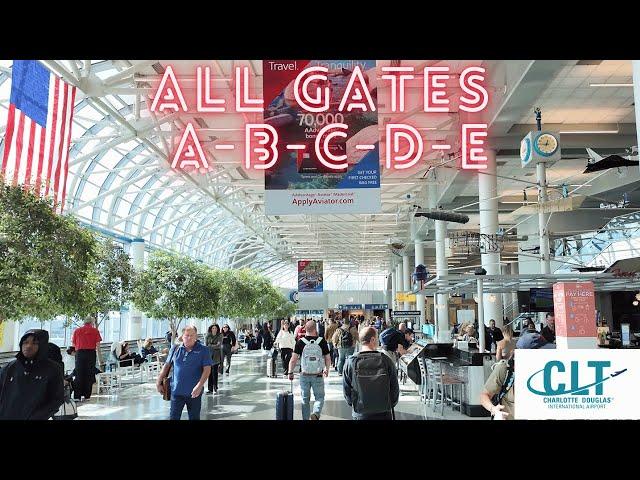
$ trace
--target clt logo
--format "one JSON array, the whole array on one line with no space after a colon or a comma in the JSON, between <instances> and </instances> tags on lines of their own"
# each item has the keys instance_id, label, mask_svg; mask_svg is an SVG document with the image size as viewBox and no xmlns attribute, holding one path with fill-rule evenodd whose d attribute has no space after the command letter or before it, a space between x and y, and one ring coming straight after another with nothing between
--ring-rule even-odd
<instances>
[{"instance_id":1,"label":"clt logo","mask_svg":"<svg viewBox=\"0 0 640 480\"><path fill-rule=\"evenodd\" d=\"M589 395L592 388L595 390L595 395L603 395L603 383L623 373L628 369L616 371L605 377L605 369L611 366L611 361L587 361L585 365L580 366L578 361L571 361L568 369L562 361L551 361L546 364L544 368L531 375L527 381L527 389L534 394L542 396L577 395ZM539 390L531 386L534 380L542 372L543 382L543 390ZM587 377L586 384L580 385L581 372L583 381Z\"/></svg>"}]
</instances>

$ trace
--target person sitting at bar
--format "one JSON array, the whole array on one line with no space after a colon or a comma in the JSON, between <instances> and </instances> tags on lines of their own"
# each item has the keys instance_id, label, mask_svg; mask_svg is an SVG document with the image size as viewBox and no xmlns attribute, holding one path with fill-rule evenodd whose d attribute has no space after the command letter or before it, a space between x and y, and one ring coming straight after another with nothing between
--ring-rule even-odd
<instances>
[{"instance_id":1,"label":"person sitting at bar","mask_svg":"<svg viewBox=\"0 0 640 480\"><path fill-rule=\"evenodd\" d=\"M463 335L462 340L468 342L477 343L476 332L475 327L471 324L467 324L464 330L463 331Z\"/></svg>"}]
</instances>

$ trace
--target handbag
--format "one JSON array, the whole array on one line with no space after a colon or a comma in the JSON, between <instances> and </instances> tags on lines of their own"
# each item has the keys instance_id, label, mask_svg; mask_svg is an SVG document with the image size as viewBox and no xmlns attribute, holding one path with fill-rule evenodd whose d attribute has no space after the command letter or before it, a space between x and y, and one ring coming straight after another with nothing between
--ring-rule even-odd
<instances>
[{"instance_id":1,"label":"handbag","mask_svg":"<svg viewBox=\"0 0 640 480\"><path fill-rule=\"evenodd\" d=\"M172 365L171 368L171 376L168 374L162 381L162 394L163 400L170 401L171 399L171 378L173 374ZM169 361L170 365L179 347L176 346Z\"/></svg>"},{"instance_id":2,"label":"handbag","mask_svg":"<svg viewBox=\"0 0 640 480\"><path fill-rule=\"evenodd\" d=\"M71 397L71 388L69 384L64 386L64 401L60 408L52 417L53 420L72 420L78 417L77 411L77 407L74 401Z\"/></svg>"}]
</instances>

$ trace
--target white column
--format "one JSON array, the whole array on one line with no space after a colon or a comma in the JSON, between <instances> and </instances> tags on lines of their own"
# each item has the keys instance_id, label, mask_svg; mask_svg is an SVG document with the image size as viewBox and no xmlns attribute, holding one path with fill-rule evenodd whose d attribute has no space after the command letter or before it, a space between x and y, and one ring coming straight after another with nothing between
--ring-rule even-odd
<instances>
[{"instance_id":1,"label":"white column","mask_svg":"<svg viewBox=\"0 0 640 480\"><path fill-rule=\"evenodd\" d=\"M482 325L485 325L485 317L484 312L487 305L484 301L483 284L483 279L480 275L477 280L478 313L478 317L479 333L478 331L479 348L480 352L484 352L486 342L485 337L485 330Z\"/></svg>"},{"instance_id":2,"label":"white column","mask_svg":"<svg viewBox=\"0 0 640 480\"><path fill-rule=\"evenodd\" d=\"M403 260L402 265L402 280L403 290L405 293L410 291L410 284L409 280L410 274L410 259L408 255L403 255L402 260ZM410 302L403 302L403 310L410 310Z\"/></svg>"},{"instance_id":3,"label":"white column","mask_svg":"<svg viewBox=\"0 0 640 480\"><path fill-rule=\"evenodd\" d=\"M140 311L131 304L129 314L129 320L127 328L127 339L134 340L141 338L141 330L143 318L142 312ZM133 267L137 270L144 268L144 257L145 243L143 239L134 239L130 246L130 255Z\"/></svg>"},{"instance_id":4,"label":"white column","mask_svg":"<svg viewBox=\"0 0 640 480\"><path fill-rule=\"evenodd\" d=\"M512 292L513 312L512 317L509 319L512 320L519 314L519 309L520 307L518 301L518 294L517 290ZM518 264L519 263L515 262L510 264L510 271L511 275L518 275L519 271Z\"/></svg>"},{"instance_id":5,"label":"white column","mask_svg":"<svg viewBox=\"0 0 640 480\"><path fill-rule=\"evenodd\" d=\"M425 296L422 294L416 294L416 309L420 311L419 326L423 325L425 322ZM424 247L421 241L416 239L414 244L415 248L415 264L416 266L420 264L424 265Z\"/></svg>"},{"instance_id":6,"label":"white column","mask_svg":"<svg viewBox=\"0 0 640 480\"><path fill-rule=\"evenodd\" d=\"M18 329L18 324L14 321L4 321L0 323L0 352L11 352L17 350L17 346L15 341L16 333Z\"/></svg>"},{"instance_id":7,"label":"white column","mask_svg":"<svg viewBox=\"0 0 640 480\"><path fill-rule=\"evenodd\" d=\"M436 321L436 329L438 341L447 343L450 339L448 299L448 294L438 294L434 300L438 307L434 309L434 313ZM446 221L435 221L436 255L436 274L439 276L446 276L448 272L447 260L445 254L445 241L447 233Z\"/></svg>"},{"instance_id":8,"label":"white column","mask_svg":"<svg viewBox=\"0 0 640 480\"><path fill-rule=\"evenodd\" d=\"M395 303L396 295L398 290L397 285L396 268L392 266L391 271L391 278L392 286L391 301L389 302L389 306L391 309L395 309Z\"/></svg>"},{"instance_id":9,"label":"white column","mask_svg":"<svg viewBox=\"0 0 640 480\"><path fill-rule=\"evenodd\" d=\"M538 230L540 245L540 273L545 274L550 274L550 254L549 239L547 227L548 215L543 212L540 206L547 201L547 190L546 167L546 163L538 163L536 167L538 186L538 206L540 209L538 215Z\"/></svg>"},{"instance_id":10,"label":"white column","mask_svg":"<svg viewBox=\"0 0 640 480\"><path fill-rule=\"evenodd\" d=\"M496 319L496 326L501 327L504 323L503 319L507 310L507 305L511 305L512 295L508 292L502 293L503 309L503 315L498 319ZM504 275L509 275L510 271L510 264L501 265L501 273ZM511 313L511 308L508 309L510 315L510 311Z\"/></svg>"},{"instance_id":11,"label":"white column","mask_svg":"<svg viewBox=\"0 0 640 480\"><path fill-rule=\"evenodd\" d=\"M496 174L497 170L496 166L495 151L490 150L486 150L487 162L487 169L479 171L479 188L480 234L495 235L499 228L498 218L497 179ZM495 295L495 301L489 301L490 296L486 294L483 300L484 308L484 320L487 326L490 319L494 319L497 325L503 314L502 299L500 294ZM486 253L481 255L481 263L483 268L487 271L487 275L500 275L500 255L497 251L496 253ZM482 328L481 323L478 327Z\"/></svg>"},{"instance_id":12,"label":"white column","mask_svg":"<svg viewBox=\"0 0 640 480\"><path fill-rule=\"evenodd\" d=\"M633 83L635 107L635 111L636 125L640 124L640 60L633 60L632 64L633 66ZM637 143L639 149L640 147L640 128L636 128L637 138Z\"/></svg>"},{"instance_id":13,"label":"white column","mask_svg":"<svg viewBox=\"0 0 640 480\"><path fill-rule=\"evenodd\" d=\"M395 268L396 288L396 292L403 292L404 285L402 279L402 262L400 261ZM402 305L400 301L395 300L395 310L402 310Z\"/></svg>"}]
</instances>

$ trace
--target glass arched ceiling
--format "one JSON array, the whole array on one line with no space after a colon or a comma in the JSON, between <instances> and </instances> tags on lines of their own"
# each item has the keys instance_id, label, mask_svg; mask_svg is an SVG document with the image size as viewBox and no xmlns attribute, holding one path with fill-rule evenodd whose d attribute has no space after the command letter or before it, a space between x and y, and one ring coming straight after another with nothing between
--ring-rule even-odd
<instances>
[{"instance_id":1,"label":"glass arched ceiling","mask_svg":"<svg viewBox=\"0 0 640 480\"><path fill-rule=\"evenodd\" d=\"M390 266L391 255L387 243L390 238L406 242L409 236L408 193L412 199L425 187L428 164L411 179L394 171L383 171L381 214L268 217L264 214L263 180L241 169L239 161L216 161L213 171L195 177L170 170L167 162L175 132L191 121L210 136L201 140L210 153L219 136L228 141L243 133L218 132L222 130L242 130L243 124L254 119L230 112L212 119L184 114L153 117L148 110L149 96L153 91L150 79L157 79L167 65L172 64L177 73L193 73L200 62L184 61L96 60L48 61L42 63L68 82L79 86L75 108L70 156L66 211L74 215L87 225L130 239L144 238L151 248L167 249L189 255L208 264L223 267L249 267L265 273L277 284L289 287L296 285L295 259L312 258L324 259L328 289L334 280L336 289L381 283ZM0 66L0 125L5 125L10 88L11 61L1 61ZM230 77L237 61L208 61L220 78ZM260 61L244 61L258 77L262 74ZM228 99L234 100L229 81ZM255 82L256 89L260 90L262 82Z\"/></svg>"},{"instance_id":2,"label":"glass arched ceiling","mask_svg":"<svg viewBox=\"0 0 640 480\"><path fill-rule=\"evenodd\" d=\"M249 190L228 181L241 177L237 168L223 168L207 174L205 178L194 178L171 171L166 160L172 123L183 121L170 116L155 122L144 104L137 104L135 88L112 88L113 93L92 94L90 85L84 84L76 96L69 161L69 177L65 212L74 215L85 225L115 234L124 239L144 238L151 248L166 249L189 255L210 265L235 268L248 267L263 271L277 282L294 269L291 257L287 255L286 245L266 228L264 217L255 207L261 200ZM4 137L9 98L12 61L3 60L0 64L0 137ZM81 81L86 70L86 61L44 61L46 66L67 80ZM127 61L91 61L90 75L107 81L133 67Z\"/></svg>"}]
</instances>

